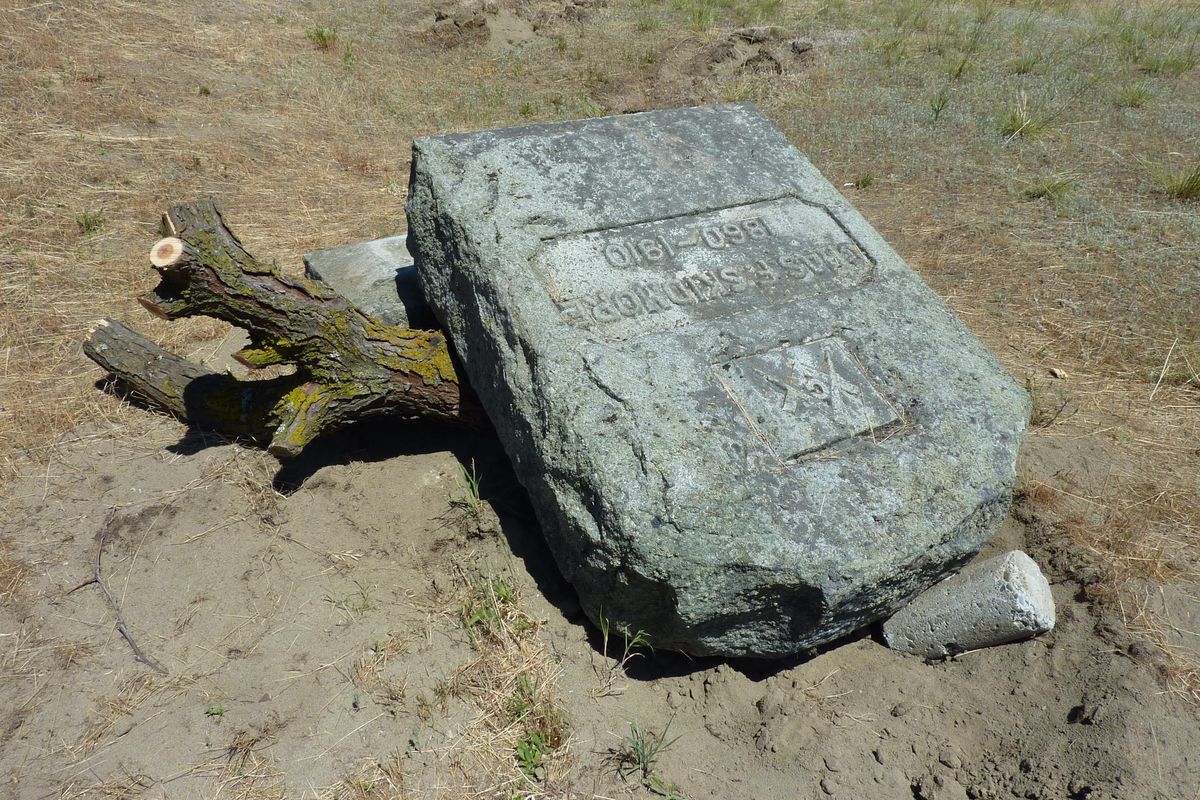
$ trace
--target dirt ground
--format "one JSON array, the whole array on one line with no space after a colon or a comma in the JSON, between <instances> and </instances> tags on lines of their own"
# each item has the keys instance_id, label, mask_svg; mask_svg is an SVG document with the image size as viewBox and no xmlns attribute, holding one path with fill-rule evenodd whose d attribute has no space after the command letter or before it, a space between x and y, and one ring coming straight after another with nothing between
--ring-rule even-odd
<instances>
[{"instance_id":1,"label":"dirt ground","mask_svg":"<svg viewBox=\"0 0 1200 800\"><path fill-rule=\"evenodd\" d=\"M27 798L906 798L1200 799L1200 282L1200 219L1182 176L1200 160L1200 18L1191 3L803 2L744 0L295 3L0 0L0 781L0 797ZM1031 390L1035 406L1012 513L987 551L1023 547L1048 572L1059 611L1053 634L932 664L889 652L874 629L788 664L689 659L636 646L588 626L553 564L505 457L492 437L379 422L319 442L294 464L197 432L101 391L78 343L97 316L116 316L182 354L218 359L225 325L150 320L132 299L154 284L145 259L163 203L214 194L250 250L296 271L301 252L400 231L412 135L724 100L755 100Z\"/></svg>"},{"instance_id":2,"label":"dirt ground","mask_svg":"<svg viewBox=\"0 0 1200 800\"><path fill-rule=\"evenodd\" d=\"M1088 554L1064 548L1057 521L1022 499L991 548L1024 547L1048 569L1058 607L1059 627L1046 637L931 664L888 651L873 630L793 663L733 662L644 653L620 671L621 644L609 642L609 656L563 585L495 440L468 441L452 432L376 427L340 436L282 474L268 455L195 436L169 420L154 419L138 443L114 443L103 429L78 431L43 472L14 487L20 504L0 527L22 561L23 588L0 616L4 645L2 772L8 797L398 797L651 796L637 781L617 778L616 757L632 724L668 736L655 771L678 796L724 798L1184 798L1200 796L1200 721L1178 694L1166 692L1143 641L1083 597ZM523 673L553 695L568 733L536 784L516 769L494 696L512 697ZM533 635L519 641L515 662L464 624L464 605L476 587L498 581L509 587ZM1097 440L1034 436L1023 455L1024 486L1058 462L1100 458ZM136 660L99 585L89 583L97 557L132 638L165 675ZM485 506L473 515L460 474L465 462L483 476ZM1181 632L1194 625L1200 602L1166 586Z\"/></svg>"}]
</instances>

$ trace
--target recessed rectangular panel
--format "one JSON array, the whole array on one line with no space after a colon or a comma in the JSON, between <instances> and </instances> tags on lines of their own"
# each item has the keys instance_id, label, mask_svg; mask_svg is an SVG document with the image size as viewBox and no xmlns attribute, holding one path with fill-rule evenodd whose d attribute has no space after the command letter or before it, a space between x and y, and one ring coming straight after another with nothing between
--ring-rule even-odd
<instances>
[{"instance_id":1,"label":"recessed rectangular panel","mask_svg":"<svg viewBox=\"0 0 1200 800\"><path fill-rule=\"evenodd\" d=\"M626 339L644 333L669 329L695 321L729 315L750 306L760 307L856 285L869 278L873 266L867 256L823 207L787 197L717 210L549 239L532 262L563 318L569 325L594 330L609 339Z\"/></svg>"},{"instance_id":2,"label":"recessed rectangular panel","mask_svg":"<svg viewBox=\"0 0 1200 800\"><path fill-rule=\"evenodd\" d=\"M714 367L720 383L752 428L780 458L796 458L854 436L871 433L899 421L899 415L857 365L840 342L831 337L803 344L784 346L776 349L735 359Z\"/></svg>"}]
</instances>

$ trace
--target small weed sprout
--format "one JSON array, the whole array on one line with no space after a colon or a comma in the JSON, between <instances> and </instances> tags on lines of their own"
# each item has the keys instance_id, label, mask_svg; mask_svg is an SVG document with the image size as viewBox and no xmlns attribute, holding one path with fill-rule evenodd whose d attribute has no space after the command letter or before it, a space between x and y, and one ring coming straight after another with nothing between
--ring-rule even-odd
<instances>
[{"instance_id":1,"label":"small weed sprout","mask_svg":"<svg viewBox=\"0 0 1200 800\"><path fill-rule=\"evenodd\" d=\"M356 601L358 611L365 611L369 610L373 607L370 601L370 597L373 587L360 581L356 581L356 585L358 590L358 597Z\"/></svg>"},{"instance_id":2,"label":"small weed sprout","mask_svg":"<svg viewBox=\"0 0 1200 800\"><path fill-rule=\"evenodd\" d=\"M310 42L316 46L319 50L328 51L333 47L337 40L338 36L337 29L323 26L314 26L307 29L306 36Z\"/></svg>"},{"instance_id":3,"label":"small weed sprout","mask_svg":"<svg viewBox=\"0 0 1200 800\"><path fill-rule=\"evenodd\" d=\"M664 728L661 734L643 730L634 722L630 722L630 733L623 738L621 745L617 750L611 752L615 760L617 772L625 780L635 777L648 789L661 796L679 798L678 786L669 786L657 773L656 766L660 757L679 740L679 736L669 737L670 721Z\"/></svg>"},{"instance_id":4,"label":"small weed sprout","mask_svg":"<svg viewBox=\"0 0 1200 800\"><path fill-rule=\"evenodd\" d=\"M949 102L949 92L944 88L930 99L929 105L931 114L931 122L937 123Z\"/></svg>"},{"instance_id":5,"label":"small weed sprout","mask_svg":"<svg viewBox=\"0 0 1200 800\"><path fill-rule=\"evenodd\" d=\"M542 763L547 747L545 740L539 733L533 732L516 744L516 757L518 766L525 775L533 780L539 781L544 778L545 772Z\"/></svg>"},{"instance_id":6,"label":"small weed sprout","mask_svg":"<svg viewBox=\"0 0 1200 800\"><path fill-rule=\"evenodd\" d=\"M469 468L460 463L459 467L460 471L459 478L461 493L459 497L451 499L451 506L457 509L470 519L477 519L483 514L484 504L480 492L480 476L477 471L473 458Z\"/></svg>"},{"instance_id":7,"label":"small weed sprout","mask_svg":"<svg viewBox=\"0 0 1200 800\"><path fill-rule=\"evenodd\" d=\"M599 626L602 638L602 649L605 659L614 658L613 663L607 665L603 671L593 668L602 683L590 692L594 698L621 694L623 689L615 687L618 678L626 674L626 668L632 659L644 655L640 651L644 649L654 652L648 632L641 629L630 635L627 629L622 630L623 645L620 657L610 656L609 648L612 629L611 620L601 611L599 617Z\"/></svg>"},{"instance_id":8,"label":"small weed sprout","mask_svg":"<svg viewBox=\"0 0 1200 800\"><path fill-rule=\"evenodd\" d=\"M99 212L85 211L76 218L76 223L80 232L84 235L89 237L95 235L103 226L106 220Z\"/></svg>"},{"instance_id":9,"label":"small weed sprout","mask_svg":"<svg viewBox=\"0 0 1200 800\"><path fill-rule=\"evenodd\" d=\"M221 704L215 704L206 708L205 712L205 716L213 719L218 722L222 721L226 708Z\"/></svg>"},{"instance_id":10,"label":"small weed sprout","mask_svg":"<svg viewBox=\"0 0 1200 800\"><path fill-rule=\"evenodd\" d=\"M868 173L866 173L859 176L853 183L854 188L861 190L869 189L874 183L874 179L872 175Z\"/></svg>"},{"instance_id":11,"label":"small weed sprout","mask_svg":"<svg viewBox=\"0 0 1200 800\"><path fill-rule=\"evenodd\" d=\"M374 609L371 599L371 594L374 587L360 581L355 581L357 591L339 599L328 596L324 597L326 601L330 603L337 609L347 614L353 620Z\"/></svg>"}]
</instances>

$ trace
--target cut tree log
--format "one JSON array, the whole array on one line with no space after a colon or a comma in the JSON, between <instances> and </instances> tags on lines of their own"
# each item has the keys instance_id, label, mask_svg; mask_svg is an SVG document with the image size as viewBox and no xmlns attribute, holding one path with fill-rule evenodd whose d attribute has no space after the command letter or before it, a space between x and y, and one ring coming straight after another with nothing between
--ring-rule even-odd
<instances>
[{"instance_id":1,"label":"cut tree log","mask_svg":"<svg viewBox=\"0 0 1200 800\"><path fill-rule=\"evenodd\" d=\"M167 352L118 322L106 320L95 325L84 343L84 352L128 389L152 405L197 426L265 445L275 456L293 457L317 436L367 416L382 414L476 425L484 420L481 410L456 373L444 332L388 326L361 312L317 280L284 278L276 268L252 257L225 224L214 202L208 200L172 206L163 216L163 236L152 248L150 259L162 281L139 301L152 312L169 320L198 315L215 317L247 330L251 343L233 356L242 363L255 368L284 364L294 364L294 374L262 380L242 380L215 372Z\"/></svg>"}]
</instances>

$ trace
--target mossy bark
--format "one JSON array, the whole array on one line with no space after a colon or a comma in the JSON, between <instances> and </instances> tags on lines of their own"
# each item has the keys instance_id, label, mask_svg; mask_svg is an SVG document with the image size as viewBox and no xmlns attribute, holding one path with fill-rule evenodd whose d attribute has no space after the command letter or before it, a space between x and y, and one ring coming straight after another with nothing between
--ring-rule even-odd
<instances>
[{"instance_id":1,"label":"mossy bark","mask_svg":"<svg viewBox=\"0 0 1200 800\"><path fill-rule=\"evenodd\" d=\"M283 278L276 268L251 256L227 227L214 203L207 201L173 206L163 216L164 238L153 249L152 261L162 277L158 286L139 300L151 311L169 319L198 315L216 317L248 330L252 342L234 357L252 368L293 363L295 374L264 381L243 381L213 372L166 352L118 323L108 321L95 327L83 346L87 355L152 404L191 423L267 445L270 451L282 457L296 456L315 436L369 415L380 414L477 424L483 420L480 410L457 376L444 333L388 326L360 312L318 280Z\"/></svg>"}]
</instances>

